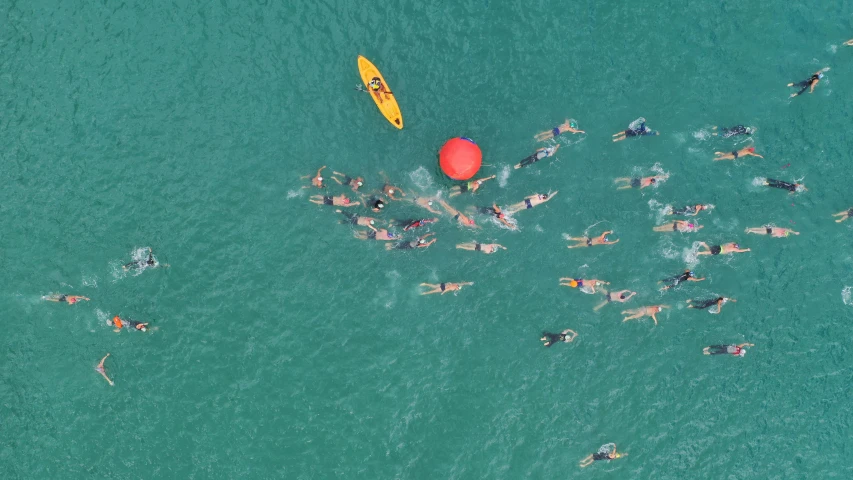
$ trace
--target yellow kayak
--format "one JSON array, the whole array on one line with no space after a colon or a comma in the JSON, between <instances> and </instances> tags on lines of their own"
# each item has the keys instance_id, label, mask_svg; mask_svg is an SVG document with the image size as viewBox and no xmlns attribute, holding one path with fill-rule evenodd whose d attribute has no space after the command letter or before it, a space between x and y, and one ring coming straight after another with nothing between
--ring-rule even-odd
<instances>
[{"instance_id":1,"label":"yellow kayak","mask_svg":"<svg viewBox=\"0 0 853 480\"><path fill-rule=\"evenodd\" d=\"M360 76L365 86L369 91L369 82L374 78L378 77L385 90L378 93L370 92L370 96L374 101L381 112L390 123L399 129L403 129L403 122L401 113L393 92L378 69L368 60L365 57L358 55L358 65Z\"/></svg>"}]
</instances>

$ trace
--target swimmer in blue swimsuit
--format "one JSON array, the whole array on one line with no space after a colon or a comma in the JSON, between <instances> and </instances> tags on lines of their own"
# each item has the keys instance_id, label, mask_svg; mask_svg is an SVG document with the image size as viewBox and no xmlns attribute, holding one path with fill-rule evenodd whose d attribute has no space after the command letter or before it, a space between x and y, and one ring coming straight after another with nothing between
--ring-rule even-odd
<instances>
[{"instance_id":1,"label":"swimmer in blue swimsuit","mask_svg":"<svg viewBox=\"0 0 853 480\"><path fill-rule=\"evenodd\" d=\"M551 130L539 133L534 137L538 141L545 141L560 136L561 134L569 132L574 134L583 133L587 133L582 130L577 129L578 126L576 122L572 120L566 119L564 123L556 127Z\"/></svg>"}]
</instances>

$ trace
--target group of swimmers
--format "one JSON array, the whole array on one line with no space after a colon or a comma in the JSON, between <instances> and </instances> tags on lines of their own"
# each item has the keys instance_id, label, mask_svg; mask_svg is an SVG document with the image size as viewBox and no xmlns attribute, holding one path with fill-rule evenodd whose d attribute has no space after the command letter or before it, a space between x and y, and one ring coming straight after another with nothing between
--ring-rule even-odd
<instances>
[{"instance_id":1,"label":"group of swimmers","mask_svg":"<svg viewBox=\"0 0 853 480\"><path fill-rule=\"evenodd\" d=\"M356 239L398 242L385 245L388 250L400 249L427 248L437 240L429 233L407 241L399 234L377 227L378 219L350 213L337 209L346 218L343 222L369 229L355 232ZM346 208L363 205L376 213L383 211L388 201L401 199L392 196L396 192L405 197L401 189L388 184L386 178L386 185L369 199L354 202L342 194L337 196L315 195L309 199L312 203ZM587 293L604 295L604 300L593 309L598 311L609 303L625 303L638 294L629 290L608 290L609 283L600 279L560 278L560 285L580 289ZM502 209L496 204L474 208L472 212L488 215L508 228L515 229L515 224L507 219L507 215L535 207L552 199L557 192L527 196L523 201ZM406 200L424 208L437 215L441 213L439 206L464 228L480 229L475 221L440 198L416 198ZM668 179L668 173L644 177L622 177L614 180L619 189L642 189L660 184ZM573 244L568 245L569 249L617 244L619 239L611 239L612 231L606 231L596 236L567 237ZM647 127L645 118L639 118L626 129L613 135L612 142L619 142L633 137L656 136L660 133ZM700 248L695 254L711 256L750 252L750 248L743 248L736 242L714 245L698 242ZM737 300L724 296L686 300L687 307L719 313L725 304ZM704 227L691 219L677 219L654 227L652 231L689 233L698 231ZM576 121L567 119L563 124L535 135L536 141L547 141L568 133L574 134L587 133L579 129ZM702 350L704 355L730 355L743 357L752 343L710 345ZM667 291L687 283L704 281L706 277L698 277L692 269L660 280L662 292ZM515 165L515 169L530 167L540 161L556 155L561 145L556 143L538 149ZM649 316L657 326L656 314L671 307L667 305L651 305L622 311L624 322ZM582 468L600 460L611 460L623 457L625 453L617 453L615 444L607 444L579 462ZM459 291L473 282L420 283L424 295ZM714 161L735 160L749 157L764 158L752 145L741 149L715 152ZM800 234L792 229L766 225L746 228L745 233L781 238ZM541 340L546 348L558 343L572 343L579 334L570 328L557 333L543 331ZM823 68L804 81L787 84L798 89L791 97L813 92L829 68ZM387 227L401 227L404 232L437 222L436 218L394 219L387 222ZM750 136L757 131L756 127L738 125L728 128L713 127L713 135L726 139L741 135ZM463 183L450 189L449 198L476 192L484 182L494 179L495 175ZM506 248L499 244L467 242L456 245L458 249L491 254ZM695 204L676 209L669 207L664 214L693 217L714 207L706 204ZM806 185L768 178L763 181L763 185L794 193L806 191ZM355 193L365 184L361 177L354 178L335 171L331 177L338 185L349 186ZM853 208L834 214L837 222L842 222L853 216ZM314 187L323 188L322 167L311 180Z\"/></svg>"},{"instance_id":2,"label":"group of swimmers","mask_svg":"<svg viewBox=\"0 0 853 480\"><path fill-rule=\"evenodd\" d=\"M119 332L123 329L128 329L143 332L148 332L150 322L140 322L116 315L107 321L108 325L114 327L114 332ZM142 270L149 268L166 267L170 265L160 263L154 258L152 249L148 248L147 256L143 258L134 260L122 266L123 271ZM73 305L81 301L90 301L90 298L79 295L55 294L50 294L42 297L43 300L54 302L65 303ZM107 376L104 364L110 353L107 353L100 361L95 369L112 387L115 383Z\"/></svg>"}]
</instances>

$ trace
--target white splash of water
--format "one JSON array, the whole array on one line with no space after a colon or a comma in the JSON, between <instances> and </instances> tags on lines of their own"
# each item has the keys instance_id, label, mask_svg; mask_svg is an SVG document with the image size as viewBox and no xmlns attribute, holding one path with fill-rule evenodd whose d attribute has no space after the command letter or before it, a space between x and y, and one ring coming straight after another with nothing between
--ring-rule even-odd
<instances>
[{"instance_id":1,"label":"white splash of water","mask_svg":"<svg viewBox=\"0 0 853 480\"><path fill-rule=\"evenodd\" d=\"M853 305L853 293L851 293L851 286L846 286L842 289L841 294L842 300L844 304L848 306Z\"/></svg>"},{"instance_id":2,"label":"white splash of water","mask_svg":"<svg viewBox=\"0 0 853 480\"><path fill-rule=\"evenodd\" d=\"M295 190L288 190L286 198L288 199L292 199L298 197L302 197L303 195L304 190L302 189L299 189Z\"/></svg>"},{"instance_id":3,"label":"white splash of water","mask_svg":"<svg viewBox=\"0 0 853 480\"><path fill-rule=\"evenodd\" d=\"M94 312L95 312L97 319L98 323L104 325L111 325L111 317L105 312L101 310L96 308Z\"/></svg>"},{"instance_id":4,"label":"white splash of water","mask_svg":"<svg viewBox=\"0 0 853 480\"><path fill-rule=\"evenodd\" d=\"M765 177L755 177L751 182L752 187L753 186L764 186L766 179Z\"/></svg>"},{"instance_id":5,"label":"white splash of water","mask_svg":"<svg viewBox=\"0 0 853 480\"><path fill-rule=\"evenodd\" d=\"M99 277L95 276L84 276L82 279L82 283L84 286L97 288L98 284L97 282Z\"/></svg>"},{"instance_id":6,"label":"white splash of water","mask_svg":"<svg viewBox=\"0 0 853 480\"><path fill-rule=\"evenodd\" d=\"M506 164L500 171L497 176L498 184L501 188L505 188L508 182L508 179L510 175L511 171L510 167Z\"/></svg>"},{"instance_id":7,"label":"white splash of water","mask_svg":"<svg viewBox=\"0 0 853 480\"><path fill-rule=\"evenodd\" d=\"M432 186L434 182L431 173L424 167L422 166L409 173L409 176L411 180L416 186L422 190L426 190Z\"/></svg>"},{"instance_id":8,"label":"white splash of water","mask_svg":"<svg viewBox=\"0 0 853 480\"><path fill-rule=\"evenodd\" d=\"M704 128L696 131L692 133L693 138L700 141L703 141L711 137L713 133L713 131L709 129L704 129Z\"/></svg>"}]
</instances>

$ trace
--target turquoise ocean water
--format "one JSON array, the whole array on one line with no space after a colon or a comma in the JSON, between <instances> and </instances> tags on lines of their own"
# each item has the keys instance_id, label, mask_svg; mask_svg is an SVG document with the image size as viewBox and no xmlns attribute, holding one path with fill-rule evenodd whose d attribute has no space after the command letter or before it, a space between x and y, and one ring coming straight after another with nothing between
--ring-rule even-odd
<instances>
[{"instance_id":1,"label":"turquoise ocean water","mask_svg":"<svg viewBox=\"0 0 853 480\"><path fill-rule=\"evenodd\" d=\"M0 94L3 331L0 394L0 478L536 479L541 478L734 479L853 478L851 427L851 221L837 225L830 216L853 205L849 182L852 48L840 44L853 36L851 2L513 2L488 0L436 3L276 2L10 2L2 8ZM514 215L520 228L513 233L479 216L481 231L462 230L446 215L430 229L439 241L427 250L397 253L356 239L331 208L309 204L301 178L322 166L367 178L366 192L382 186L381 170L407 192L446 197L451 184L438 173L435 154L446 139L460 134L476 139L485 154L483 173L499 175L476 195L452 198L454 207L514 203L535 192L560 191L549 204ZM617 304L592 312L602 298L557 285L563 275L603 279L639 293L624 308L671 304L659 319L622 323ZM376 63L399 100L406 128L394 130L365 94L355 91L359 53ZM705 229L691 234L653 233L664 204L714 203L715 210L696 219ZM526 170L510 167L540 146L532 137L569 117L589 134L561 137L559 154ZM745 147L744 139L714 139L711 126L757 125L754 145L765 158L712 163L713 151ZM670 173L659 189L615 191L614 177ZM563 236L596 235L606 229L621 241L613 247L568 250ZM660 294L656 281L688 266L709 280ZM661 136L612 143L609 137L642 115ZM741 242L751 253L695 259L697 242ZM787 82L803 80L825 65L832 68L813 94L789 100ZM611 441L630 456L580 470L578 460ZM120 266L149 245L165 267L126 275ZM476 282L456 295L419 296L419 282ZM684 308L686 298L736 297L719 315ZM114 332L104 323L115 314L153 323L154 332ZM754 342L745 358L702 356L702 346ZM758 185L762 177L804 181L810 191L793 196ZM466 240L501 243L509 249L490 256L453 249ZM743 232L770 222L802 233L782 240ZM542 348L540 332L576 329L575 343ZM410 205L393 202L381 218L407 218L428 213ZM81 294L93 300L72 306L41 301L49 293ZM92 368L106 352L111 388Z\"/></svg>"}]
</instances>

